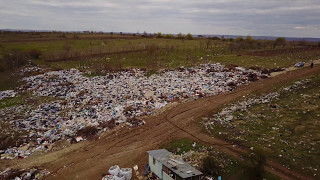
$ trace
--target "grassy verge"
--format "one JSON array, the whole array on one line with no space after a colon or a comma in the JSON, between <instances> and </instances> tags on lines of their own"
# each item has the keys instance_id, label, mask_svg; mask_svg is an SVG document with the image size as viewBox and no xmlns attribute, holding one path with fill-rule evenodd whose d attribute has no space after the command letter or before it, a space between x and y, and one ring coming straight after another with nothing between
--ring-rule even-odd
<instances>
[{"instance_id":1,"label":"grassy verge","mask_svg":"<svg viewBox=\"0 0 320 180\"><path fill-rule=\"evenodd\" d=\"M250 105L245 109L240 109L229 114L228 117L232 117L230 121L225 123L219 123L215 120L220 114L214 114L209 121L215 122L210 131L213 135L231 141L256 149L261 149L266 156L277 160L288 168L293 169L311 176L319 176L318 172L320 163L319 159L320 139L320 108L320 86L320 74L308 78L309 80L304 83L294 83L290 85L286 84L281 87L277 87L275 91L279 92L279 96L269 102ZM250 98L255 97L252 94ZM285 88L287 90L279 90Z\"/></svg>"}]
</instances>

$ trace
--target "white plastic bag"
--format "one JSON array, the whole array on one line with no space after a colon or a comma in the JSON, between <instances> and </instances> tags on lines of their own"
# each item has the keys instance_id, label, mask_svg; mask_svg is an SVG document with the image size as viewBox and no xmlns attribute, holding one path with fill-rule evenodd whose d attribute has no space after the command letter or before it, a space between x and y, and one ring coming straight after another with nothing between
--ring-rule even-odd
<instances>
[{"instance_id":1,"label":"white plastic bag","mask_svg":"<svg viewBox=\"0 0 320 180\"><path fill-rule=\"evenodd\" d=\"M112 165L108 171L109 173L110 174L115 176L119 174L120 170L119 166L117 165L113 166Z\"/></svg>"},{"instance_id":2,"label":"white plastic bag","mask_svg":"<svg viewBox=\"0 0 320 180\"><path fill-rule=\"evenodd\" d=\"M121 172L120 170L121 174L125 175L126 180L131 180L132 176L132 169L130 168L121 168Z\"/></svg>"},{"instance_id":3,"label":"white plastic bag","mask_svg":"<svg viewBox=\"0 0 320 180\"><path fill-rule=\"evenodd\" d=\"M114 176L112 175L107 175L103 177L102 180L114 180Z\"/></svg>"},{"instance_id":4,"label":"white plastic bag","mask_svg":"<svg viewBox=\"0 0 320 180\"><path fill-rule=\"evenodd\" d=\"M118 174L117 176L114 176L114 180L126 180L126 176L122 174Z\"/></svg>"}]
</instances>

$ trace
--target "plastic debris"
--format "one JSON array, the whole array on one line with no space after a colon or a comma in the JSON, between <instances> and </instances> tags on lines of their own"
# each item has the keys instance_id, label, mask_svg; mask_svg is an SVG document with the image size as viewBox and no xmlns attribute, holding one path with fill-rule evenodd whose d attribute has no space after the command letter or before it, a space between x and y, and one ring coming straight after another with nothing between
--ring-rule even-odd
<instances>
[{"instance_id":1,"label":"plastic debris","mask_svg":"<svg viewBox=\"0 0 320 180\"><path fill-rule=\"evenodd\" d=\"M109 174L104 176L102 179L103 180L131 180L132 176L132 169L130 168L123 168L119 169L121 168L117 165L113 165L115 166L111 166L108 171Z\"/></svg>"},{"instance_id":2,"label":"plastic debris","mask_svg":"<svg viewBox=\"0 0 320 180\"><path fill-rule=\"evenodd\" d=\"M257 80L262 76L261 72L249 69L239 68L226 68L217 62L216 64L203 64L197 67L191 68L186 68L182 67L177 70L161 70L161 73L154 74L150 76L146 76L144 71L137 69L127 70L115 73L109 73L104 76L88 77L84 76L83 73L75 69L56 71L50 71L37 75L24 78L23 83L16 91L10 91L9 95L3 95L6 97L15 95L15 93L27 93L31 94L35 97L50 97L55 100L41 104L37 107L32 107L25 105L14 106L8 108L0 109L0 114L4 114L5 120L10 128L6 128L2 133L7 136L12 137L16 133L27 134L28 138L20 137L25 141L17 143L15 147L9 147L0 154L2 159L11 159L19 157L26 157L35 152L42 151L48 151L52 149L52 144L60 140L66 139L70 141L76 137L78 131L90 126L95 127L101 132L109 130L120 124L127 124L130 128L143 125L145 122L140 117L152 115L156 114L158 110L175 101L190 100L213 95L225 92L233 91L236 87L247 83L251 80Z\"/></svg>"},{"instance_id":3,"label":"plastic debris","mask_svg":"<svg viewBox=\"0 0 320 180\"><path fill-rule=\"evenodd\" d=\"M19 180L37 180L41 179L46 176L50 174L51 173L47 170L43 169L32 168L30 169L19 169L21 170L13 169L6 169L5 171L1 172L0 173L0 179L7 179L13 175L15 176L17 176L12 179Z\"/></svg>"},{"instance_id":4,"label":"plastic debris","mask_svg":"<svg viewBox=\"0 0 320 180\"><path fill-rule=\"evenodd\" d=\"M136 165L133 167L134 171L138 171L138 165Z\"/></svg>"},{"instance_id":5,"label":"plastic debris","mask_svg":"<svg viewBox=\"0 0 320 180\"><path fill-rule=\"evenodd\" d=\"M115 176L119 174L120 170L119 166L117 165L113 166L111 166L108 171L108 173Z\"/></svg>"},{"instance_id":6,"label":"plastic debris","mask_svg":"<svg viewBox=\"0 0 320 180\"><path fill-rule=\"evenodd\" d=\"M78 137L76 137L76 141L78 142L83 140L84 139L80 136Z\"/></svg>"},{"instance_id":7,"label":"plastic debris","mask_svg":"<svg viewBox=\"0 0 320 180\"><path fill-rule=\"evenodd\" d=\"M0 91L0 100L10 97L15 97L17 93L13 90L7 90L5 91Z\"/></svg>"}]
</instances>

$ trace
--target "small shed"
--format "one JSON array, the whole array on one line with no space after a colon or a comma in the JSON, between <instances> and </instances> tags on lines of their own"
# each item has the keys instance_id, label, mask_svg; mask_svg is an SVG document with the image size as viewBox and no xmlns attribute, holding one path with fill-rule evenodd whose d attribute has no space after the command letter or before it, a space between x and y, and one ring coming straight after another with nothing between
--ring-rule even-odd
<instances>
[{"instance_id":1,"label":"small shed","mask_svg":"<svg viewBox=\"0 0 320 180\"><path fill-rule=\"evenodd\" d=\"M202 172L201 172L185 162L181 159L174 158L173 154L167 150L165 149L157 149L159 150L154 150L148 151L149 157L149 162L150 170L157 176L161 179L166 180L198 180L202 179Z\"/></svg>"}]
</instances>

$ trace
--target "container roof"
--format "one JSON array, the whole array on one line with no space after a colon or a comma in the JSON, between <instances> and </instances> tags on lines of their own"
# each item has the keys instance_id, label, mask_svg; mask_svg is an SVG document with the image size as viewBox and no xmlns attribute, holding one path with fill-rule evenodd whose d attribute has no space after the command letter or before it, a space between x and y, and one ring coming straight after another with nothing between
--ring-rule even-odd
<instances>
[{"instance_id":1,"label":"container roof","mask_svg":"<svg viewBox=\"0 0 320 180\"><path fill-rule=\"evenodd\" d=\"M176 174L182 178L187 178L200 175L203 173L201 172L182 160L183 159L178 159L175 157L173 157L173 154L167 150L165 149L157 149L159 150L155 150L147 151L150 156L154 158L158 161L160 161L163 165L167 167Z\"/></svg>"}]
</instances>

